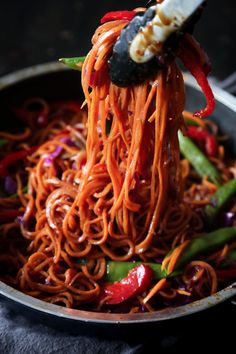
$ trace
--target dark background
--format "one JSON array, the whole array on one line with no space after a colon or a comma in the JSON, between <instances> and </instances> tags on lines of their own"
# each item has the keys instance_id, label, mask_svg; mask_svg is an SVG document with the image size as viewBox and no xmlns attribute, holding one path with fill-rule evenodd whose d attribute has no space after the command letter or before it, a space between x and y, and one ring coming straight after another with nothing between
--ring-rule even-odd
<instances>
[{"instance_id":1,"label":"dark background","mask_svg":"<svg viewBox=\"0 0 236 354\"><path fill-rule=\"evenodd\" d=\"M90 47L90 39L102 15L107 11L114 9L131 9L145 4L146 0L43 0L39 1L25 0L1 0L0 13L0 76L9 72L32 65L56 60L61 57L84 55ZM213 74L218 78L223 79L236 70L236 50L235 46L236 34L236 0L208 0L208 5L196 30L196 36L207 50L213 63Z\"/></svg>"}]
</instances>

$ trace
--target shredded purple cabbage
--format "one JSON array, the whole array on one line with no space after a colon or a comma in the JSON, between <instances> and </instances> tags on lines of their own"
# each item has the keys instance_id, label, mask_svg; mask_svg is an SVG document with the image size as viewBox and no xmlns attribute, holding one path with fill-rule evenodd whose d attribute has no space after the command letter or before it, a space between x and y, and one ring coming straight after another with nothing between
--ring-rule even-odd
<instances>
[{"instance_id":1,"label":"shredded purple cabbage","mask_svg":"<svg viewBox=\"0 0 236 354\"><path fill-rule=\"evenodd\" d=\"M72 169L76 170L77 168L76 162L74 161L72 165Z\"/></svg>"},{"instance_id":2,"label":"shredded purple cabbage","mask_svg":"<svg viewBox=\"0 0 236 354\"><path fill-rule=\"evenodd\" d=\"M15 180L10 176L6 176L5 179L4 184L4 188L7 193L11 195L16 193L17 191L17 184Z\"/></svg>"},{"instance_id":3,"label":"shredded purple cabbage","mask_svg":"<svg viewBox=\"0 0 236 354\"><path fill-rule=\"evenodd\" d=\"M220 215L220 224L224 227L229 227L233 226L233 223L235 219L235 213L231 212L225 212Z\"/></svg>"},{"instance_id":4,"label":"shredded purple cabbage","mask_svg":"<svg viewBox=\"0 0 236 354\"><path fill-rule=\"evenodd\" d=\"M44 164L47 168L48 167L52 164L53 160L60 155L63 149L61 146L57 146L55 150L46 158L45 157Z\"/></svg>"},{"instance_id":5,"label":"shredded purple cabbage","mask_svg":"<svg viewBox=\"0 0 236 354\"><path fill-rule=\"evenodd\" d=\"M158 258L156 258L155 257L154 262L158 264L162 264L164 258L162 257L163 258L160 257Z\"/></svg>"},{"instance_id":6,"label":"shredded purple cabbage","mask_svg":"<svg viewBox=\"0 0 236 354\"><path fill-rule=\"evenodd\" d=\"M61 153L64 147L58 146L56 148L49 156L45 158L44 163L45 166L48 167L52 164L53 160L58 157ZM59 140L61 141L61 142L69 146L75 146L75 144L71 139L70 137L65 137Z\"/></svg>"},{"instance_id":7,"label":"shredded purple cabbage","mask_svg":"<svg viewBox=\"0 0 236 354\"><path fill-rule=\"evenodd\" d=\"M72 147L77 145L75 145L75 144L70 137L65 137L59 140L61 141L61 142L67 145Z\"/></svg>"},{"instance_id":8,"label":"shredded purple cabbage","mask_svg":"<svg viewBox=\"0 0 236 354\"><path fill-rule=\"evenodd\" d=\"M18 223L20 225L24 225L24 221L23 216L17 216L15 220L17 224Z\"/></svg>"},{"instance_id":9,"label":"shredded purple cabbage","mask_svg":"<svg viewBox=\"0 0 236 354\"><path fill-rule=\"evenodd\" d=\"M142 313L146 312L146 309L144 304L140 304L140 310Z\"/></svg>"}]
</instances>

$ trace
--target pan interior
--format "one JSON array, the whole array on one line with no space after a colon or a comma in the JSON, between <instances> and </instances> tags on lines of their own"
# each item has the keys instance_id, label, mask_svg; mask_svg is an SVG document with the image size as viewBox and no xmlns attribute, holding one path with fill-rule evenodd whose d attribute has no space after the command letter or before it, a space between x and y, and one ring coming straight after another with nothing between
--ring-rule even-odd
<instances>
[{"instance_id":1,"label":"pan interior","mask_svg":"<svg viewBox=\"0 0 236 354\"><path fill-rule=\"evenodd\" d=\"M18 105L30 97L41 97L47 100L78 99L82 97L82 91L80 81L80 75L76 72L68 70L58 69L58 64L51 64L42 65L29 70L25 70L8 76L0 80L0 115L1 119L0 124L2 130L16 124L10 108ZM236 289L230 286L214 295L191 304L175 308L163 310L158 312L141 314L112 314L96 313L84 311L67 309L59 306L46 303L28 296L0 282L0 295L5 297L18 303L38 311L62 318L89 322L102 323L114 323L153 322L161 321L180 317L206 309L236 295ZM216 88L215 90L216 98L216 107L213 118L219 126L221 131L229 136L226 146L226 152L232 156L236 156L236 99L224 92ZM190 78L186 75L186 108L192 111L196 110L200 107L206 105L202 94Z\"/></svg>"}]
</instances>

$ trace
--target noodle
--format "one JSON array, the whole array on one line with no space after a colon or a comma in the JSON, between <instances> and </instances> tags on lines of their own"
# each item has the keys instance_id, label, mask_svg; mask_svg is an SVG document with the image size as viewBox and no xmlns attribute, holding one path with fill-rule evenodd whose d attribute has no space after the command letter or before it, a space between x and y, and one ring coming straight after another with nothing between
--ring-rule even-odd
<instances>
[{"instance_id":1,"label":"noodle","mask_svg":"<svg viewBox=\"0 0 236 354\"><path fill-rule=\"evenodd\" d=\"M20 166L12 174L17 183L17 196L13 198L0 198L1 207L15 207L20 211L18 221L6 222L1 225L1 248L0 265L11 265L8 275L1 271L0 276L2 280L16 287L25 293L55 304L60 304L67 307L106 311L106 298L98 302L108 260L149 262L167 255L170 250L177 247L171 255L165 258L162 267L167 267L169 274L173 271L176 263L190 240L203 232L204 223L196 211L197 207L207 205L217 186L205 178L199 179L186 160L180 161L179 145L177 131L185 126L184 119L190 120L203 128L209 124L187 112L182 116L185 100L183 78L178 66L173 60L154 77L140 85L121 89L110 82L107 63L113 46L127 22L126 20L106 22L96 30L92 40L93 46L86 58L82 70L82 84L85 100L80 110L65 102L49 104L41 99L35 99L43 106L43 112L51 117L46 127L34 132L32 128L26 127L23 133L13 134L0 132L0 136L10 140L10 152L15 147L25 148L37 144L37 149L28 157L24 167ZM166 302L177 301L182 296L193 300L216 292L218 288L216 270L207 262L226 255L230 246L226 246L205 262L198 260L189 263L179 281L185 285L183 289L174 281L163 279L152 283L147 292L130 300L127 311L138 312L145 303L145 310L151 311L164 307ZM212 160L219 168L226 181L233 175L225 165L223 147L219 146L219 155ZM24 105L25 109L30 106L31 100ZM23 189L27 181L27 193ZM12 237L17 231L18 237Z\"/></svg>"}]
</instances>

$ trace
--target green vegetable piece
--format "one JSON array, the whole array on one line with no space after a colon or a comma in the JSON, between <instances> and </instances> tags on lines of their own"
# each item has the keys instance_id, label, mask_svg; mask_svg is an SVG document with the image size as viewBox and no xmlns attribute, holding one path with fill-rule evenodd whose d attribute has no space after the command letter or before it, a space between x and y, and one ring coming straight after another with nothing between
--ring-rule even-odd
<instances>
[{"instance_id":1,"label":"green vegetable piece","mask_svg":"<svg viewBox=\"0 0 236 354\"><path fill-rule=\"evenodd\" d=\"M106 282L113 283L127 277L128 272L132 269L142 264L146 264L147 265L152 269L154 273L154 277L157 279L161 279L167 277L167 272L165 269L161 271L161 264L152 263L134 262L126 262L108 261L107 264L107 273L104 279Z\"/></svg>"},{"instance_id":2,"label":"green vegetable piece","mask_svg":"<svg viewBox=\"0 0 236 354\"><path fill-rule=\"evenodd\" d=\"M226 259L232 261L236 261L236 250L232 250L226 255Z\"/></svg>"},{"instance_id":3,"label":"green vegetable piece","mask_svg":"<svg viewBox=\"0 0 236 354\"><path fill-rule=\"evenodd\" d=\"M221 186L213 195L210 200L210 204L205 207L205 212L210 222L213 222L216 217L219 213L226 205L235 194L236 196L236 179L233 179Z\"/></svg>"},{"instance_id":4,"label":"green vegetable piece","mask_svg":"<svg viewBox=\"0 0 236 354\"><path fill-rule=\"evenodd\" d=\"M217 169L204 154L193 142L191 139L183 135L181 131L178 132L178 133L180 148L180 150L182 154L191 164L195 169L198 174L202 177L206 176L214 183L219 186L220 184L220 179L221 181L220 175Z\"/></svg>"},{"instance_id":5,"label":"green vegetable piece","mask_svg":"<svg viewBox=\"0 0 236 354\"><path fill-rule=\"evenodd\" d=\"M215 251L221 247L226 243L228 243L235 239L236 239L236 227L232 227L228 228L223 228L204 235L195 239L191 240L183 252L180 258L177 262L175 269L172 273L168 274L167 269L161 269L162 265L157 263L132 262L108 261L107 264L106 274L103 281L110 283L114 283L123 279L126 278L130 270L142 264L146 264L153 270L155 279L158 280L165 278L171 278L177 276L181 274L185 265L195 259L200 255L203 255L207 252ZM230 260L236 260L236 250L232 250L227 256ZM78 263L86 264L86 259L80 259Z\"/></svg>"},{"instance_id":6,"label":"green vegetable piece","mask_svg":"<svg viewBox=\"0 0 236 354\"><path fill-rule=\"evenodd\" d=\"M67 58L60 58L59 61L60 62L64 64L68 67L75 70L81 71L82 69L83 63L85 59L85 56L81 57Z\"/></svg>"},{"instance_id":7,"label":"green vegetable piece","mask_svg":"<svg viewBox=\"0 0 236 354\"><path fill-rule=\"evenodd\" d=\"M232 227L226 228L219 229L192 240L189 243L183 252L180 258L177 262L175 268L177 271L181 269L188 263L197 258L198 256L203 255L208 252L211 252L217 250L225 244L230 242L236 238L236 227Z\"/></svg>"},{"instance_id":8,"label":"green vegetable piece","mask_svg":"<svg viewBox=\"0 0 236 354\"><path fill-rule=\"evenodd\" d=\"M8 143L8 140L4 139L0 139L0 148L4 146Z\"/></svg>"},{"instance_id":9,"label":"green vegetable piece","mask_svg":"<svg viewBox=\"0 0 236 354\"><path fill-rule=\"evenodd\" d=\"M195 239L191 240L183 252L180 258L177 262L175 269L171 274L168 274L167 269L161 269L162 265L154 263L144 263L151 267L154 272L155 279L159 280L164 278L177 276L180 275L185 265L193 260L197 259L198 256L203 255L208 252L211 252L217 250L225 244L230 242L236 238L236 227L232 227L228 228L223 228L204 235ZM106 275L104 279L106 282L113 283L122 279L125 278L130 270L142 264L144 262L125 262L107 261L107 270ZM234 254L232 252L231 258ZM236 253L235 251L235 259L236 257Z\"/></svg>"}]
</instances>

